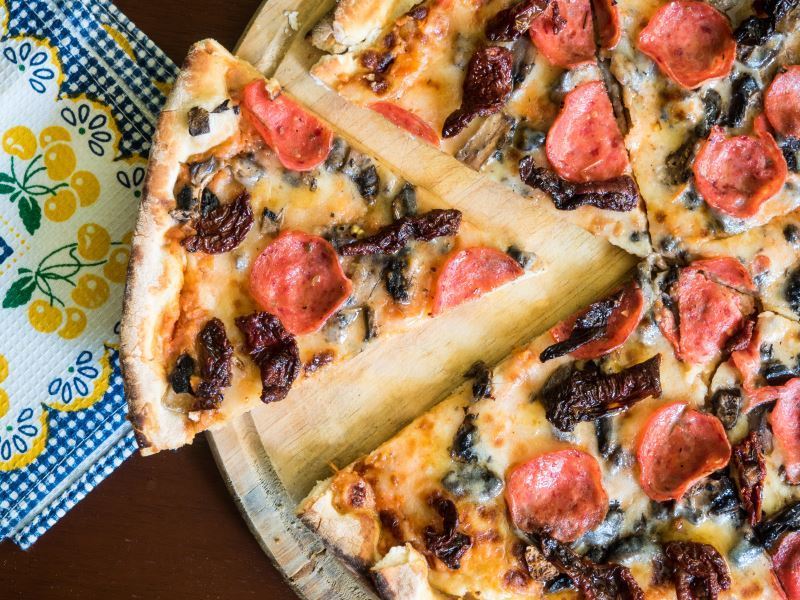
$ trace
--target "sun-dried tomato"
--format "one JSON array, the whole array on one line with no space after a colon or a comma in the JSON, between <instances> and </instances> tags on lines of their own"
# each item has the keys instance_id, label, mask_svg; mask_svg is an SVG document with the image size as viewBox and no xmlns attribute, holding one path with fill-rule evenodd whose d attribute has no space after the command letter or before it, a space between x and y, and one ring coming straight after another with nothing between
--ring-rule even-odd
<instances>
[{"instance_id":1,"label":"sun-dried tomato","mask_svg":"<svg viewBox=\"0 0 800 600\"><path fill-rule=\"evenodd\" d=\"M593 303L587 308L586 312L577 319L568 338L548 347L540 353L540 361L545 362L568 354L589 343L598 339L607 333L609 318L619 306L625 290L621 289L610 296Z\"/></svg>"},{"instance_id":2,"label":"sun-dried tomato","mask_svg":"<svg viewBox=\"0 0 800 600\"><path fill-rule=\"evenodd\" d=\"M665 565L674 583L678 600L716 600L720 591L729 589L731 582L728 567L724 559L714 547L710 545L687 541L668 542L664 547Z\"/></svg>"},{"instance_id":3,"label":"sun-dried tomato","mask_svg":"<svg viewBox=\"0 0 800 600\"><path fill-rule=\"evenodd\" d=\"M660 370L660 354L617 373L604 374L595 363L590 362L581 370L577 369L573 363L556 371L546 383L541 393L541 399L546 411L546 417L555 427L562 431L571 431L579 421L593 421L605 415L626 409L648 396L658 397L661 393Z\"/></svg>"},{"instance_id":4,"label":"sun-dried tomato","mask_svg":"<svg viewBox=\"0 0 800 600\"><path fill-rule=\"evenodd\" d=\"M532 20L546 8L549 0L522 0L496 14L488 21L484 33L489 41L513 41L528 32Z\"/></svg>"},{"instance_id":5,"label":"sun-dried tomato","mask_svg":"<svg viewBox=\"0 0 800 600\"><path fill-rule=\"evenodd\" d=\"M297 343L293 335L286 331L278 318L266 312L256 312L249 315L237 318L235 322L244 335L246 349L259 368L262 382L261 400L265 403L280 401L286 397L293 383L300 374L301 364Z\"/></svg>"},{"instance_id":6,"label":"sun-dried tomato","mask_svg":"<svg viewBox=\"0 0 800 600\"><path fill-rule=\"evenodd\" d=\"M383 227L376 233L371 236L342 245L337 249L342 256L359 256L377 254L393 254L399 252L412 239L423 241L430 241L437 237L457 235L461 220L461 212L457 210L435 209L421 215L404 217L387 226Z\"/></svg>"},{"instance_id":7,"label":"sun-dried tomato","mask_svg":"<svg viewBox=\"0 0 800 600\"><path fill-rule=\"evenodd\" d=\"M599 564L576 554L567 546L551 538L543 538L540 543L543 556L561 573L568 576L573 582L585 600L644 600L644 594L628 568L617 564Z\"/></svg>"},{"instance_id":8,"label":"sun-dried tomato","mask_svg":"<svg viewBox=\"0 0 800 600\"><path fill-rule=\"evenodd\" d=\"M228 338L224 324L217 318L211 318L198 334L200 373L202 380L197 389L194 410L207 410L217 408L223 400L222 389L230 386L233 348Z\"/></svg>"},{"instance_id":9,"label":"sun-dried tomato","mask_svg":"<svg viewBox=\"0 0 800 600\"><path fill-rule=\"evenodd\" d=\"M457 531L459 521L456 506L452 501L439 495L435 495L430 498L429 503L443 520L442 532L437 531L433 526L426 526L424 530L424 537L426 549L449 568L455 570L460 568L460 561L463 556L471 547L472 541L468 535Z\"/></svg>"},{"instance_id":10,"label":"sun-dried tomato","mask_svg":"<svg viewBox=\"0 0 800 600\"><path fill-rule=\"evenodd\" d=\"M512 72L513 54L510 50L497 46L481 47L471 56L463 84L463 92L461 106L446 118L442 131L442 137L449 138L458 134L477 116L488 116L501 110L511 93L513 82Z\"/></svg>"},{"instance_id":11,"label":"sun-dried tomato","mask_svg":"<svg viewBox=\"0 0 800 600\"><path fill-rule=\"evenodd\" d=\"M755 328L756 320L755 313L748 318L744 320L739 328L725 344L724 351L724 356L729 356L732 352L745 350L749 345Z\"/></svg>"},{"instance_id":12,"label":"sun-dried tomato","mask_svg":"<svg viewBox=\"0 0 800 600\"><path fill-rule=\"evenodd\" d=\"M576 183L566 181L544 168L536 166L530 156L526 156L519 162L519 171L521 180L531 187L541 190L550 195L556 208L560 210L574 210L581 206L593 206L597 208L619 212L627 212L635 209L639 203L639 193L637 185L630 176L624 175L603 181Z\"/></svg>"},{"instance_id":13,"label":"sun-dried tomato","mask_svg":"<svg viewBox=\"0 0 800 600\"><path fill-rule=\"evenodd\" d=\"M251 228L254 220L248 192L243 192L234 200L226 204L222 204L198 217L194 224L196 233L183 239L182 244L187 251L192 252L200 251L209 254L217 254L231 251L241 243Z\"/></svg>"},{"instance_id":14,"label":"sun-dried tomato","mask_svg":"<svg viewBox=\"0 0 800 600\"><path fill-rule=\"evenodd\" d=\"M734 447L732 452L731 463L736 473L742 506L748 514L751 526L755 526L761 519L762 513L762 494L766 471L763 452L757 431L751 431L741 442Z\"/></svg>"}]
</instances>

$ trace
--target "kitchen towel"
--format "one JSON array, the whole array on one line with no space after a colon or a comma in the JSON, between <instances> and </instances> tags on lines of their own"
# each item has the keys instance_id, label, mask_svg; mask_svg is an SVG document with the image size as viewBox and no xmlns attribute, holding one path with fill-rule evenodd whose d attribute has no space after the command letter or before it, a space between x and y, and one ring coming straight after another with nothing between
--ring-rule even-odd
<instances>
[{"instance_id":1,"label":"kitchen towel","mask_svg":"<svg viewBox=\"0 0 800 600\"><path fill-rule=\"evenodd\" d=\"M177 72L175 65L107 0L0 0L0 332L0 540L11 537L24 549L30 545L135 450L135 440L128 421L119 368L118 329L132 230L145 174L147 153L159 109Z\"/></svg>"}]
</instances>

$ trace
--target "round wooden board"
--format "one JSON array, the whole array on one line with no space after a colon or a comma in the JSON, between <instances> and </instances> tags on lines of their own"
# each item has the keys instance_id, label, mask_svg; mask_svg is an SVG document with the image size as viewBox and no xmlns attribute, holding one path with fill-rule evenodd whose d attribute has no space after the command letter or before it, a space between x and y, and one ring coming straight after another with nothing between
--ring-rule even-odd
<instances>
[{"instance_id":1,"label":"round wooden board","mask_svg":"<svg viewBox=\"0 0 800 600\"><path fill-rule=\"evenodd\" d=\"M344 367L335 365L295 387L285 401L259 408L209 436L215 458L236 502L257 540L299 596L312 600L377 598L368 580L350 571L295 515L295 508L317 480L330 476L333 466L344 466L380 444L458 385L466 368L478 358L492 364L560 319L617 285L629 273L636 259L554 216L553 211L484 178L451 157L413 139L370 112L350 105L312 80L307 69L319 56L304 39L304 32L330 9L331 3L312 0L266 0L237 47L237 54L258 67L266 75L276 77L287 91L331 123L352 142L362 145L406 179L439 195L442 200L487 227L500 231L536 252L543 270L537 276L523 279L425 323L425 327L391 338L387 345L379 338ZM299 25L296 30L289 26L290 18Z\"/></svg>"},{"instance_id":2,"label":"round wooden board","mask_svg":"<svg viewBox=\"0 0 800 600\"><path fill-rule=\"evenodd\" d=\"M224 429L209 435L213 454L238 507L258 542L298 595L307 600L376 599L367 582L349 570L326 549L320 538L304 526L295 516L294 508L296 503L281 482L259 437L255 422L250 415L243 415Z\"/></svg>"}]
</instances>

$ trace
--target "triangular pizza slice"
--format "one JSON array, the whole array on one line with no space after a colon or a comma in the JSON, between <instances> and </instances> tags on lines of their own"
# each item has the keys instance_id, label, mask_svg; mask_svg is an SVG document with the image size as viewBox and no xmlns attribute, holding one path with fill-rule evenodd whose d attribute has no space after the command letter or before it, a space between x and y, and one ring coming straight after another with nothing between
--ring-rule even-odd
<instances>
[{"instance_id":1,"label":"triangular pizza slice","mask_svg":"<svg viewBox=\"0 0 800 600\"><path fill-rule=\"evenodd\" d=\"M146 189L136 229L122 323L122 358L131 418L144 454L188 443L197 432L217 426L257 405L282 400L294 384L331 364L357 355L375 336L386 337L537 270L536 256L509 239L473 225L426 190L414 187L345 139L250 66L237 59L210 39L194 45L162 113L149 164Z\"/></svg>"},{"instance_id":2,"label":"triangular pizza slice","mask_svg":"<svg viewBox=\"0 0 800 600\"><path fill-rule=\"evenodd\" d=\"M298 508L299 516L355 568L371 575L382 597L393 599L455 597L508 598L536 597L572 588L583 598L678 598L713 597L725 589L738 598L775 598L781 594L764 537L755 537L737 500L751 488L739 477L729 435L730 411L708 398L709 384L721 360L750 345L756 306L742 285L741 266L734 260L696 262L676 271L657 264L643 264L636 278L565 320L493 369L479 363L469 370L467 385L371 453L318 484ZM784 584L798 547L787 542L777 556L775 572ZM673 310L680 323L678 336L663 312ZM787 516L771 527L784 530Z\"/></svg>"},{"instance_id":3,"label":"triangular pizza slice","mask_svg":"<svg viewBox=\"0 0 800 600\"><path fill-rule=\"evenodd\" d=\"M646 218L623 142L624 122L621 103L597 57L596 35L600 46L613 46L619 36L613 4L586 0L507 0L485 3L468 0L426 0L415 2L340 0L332 11L310 31L310 42L325 53L311 69L312 76L350 101L373 110L414 135L524 195L534 197L539 207L552 211L640 257L650 252Z\"/></svg>"}]
</instances>

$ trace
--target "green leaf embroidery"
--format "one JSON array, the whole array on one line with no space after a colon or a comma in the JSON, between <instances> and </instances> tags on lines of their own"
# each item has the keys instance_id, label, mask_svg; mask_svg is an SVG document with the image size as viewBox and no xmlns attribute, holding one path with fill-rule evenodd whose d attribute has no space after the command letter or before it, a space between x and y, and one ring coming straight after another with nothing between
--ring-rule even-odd
<instances>
[{"instance_id":1,"label":"green leaf embroidery","mask_svg":"<svg viewBox=\"0 0 800 600\"><path fill-rule=\"evenodd\" d=\"M5 183L15 183L16 180L14 178L11 174L0 172L0 182Z\"/></svg>"},{"instance_id":2,"label":"green leaf embroidery","mask_svg":"<svg viewBox=\"0 0 800 600\"><path fill-rule=\"evenodd\" d=\"M2 304L3 308L14 308L28 303L32 297L33 291L37 288L33 276L24 276L17 280L11 285L6 294Z\"/></svg>"},{"instance_id":3,"label":"green leaf embroidery","mask_svg":"<svg viewBox=\"0 0 800 600\"><path fill-rule=\"evenodd\" d=\"M22 193L20 190L18 190L11 194L11 197L10 195L9 199L12 203L15 202Z\"/></svg>"},{"instance_id":4,"label":"green leaf embroidery","mask_svg":"<svg viewBox=\"0 0 800 600\"><path fill-rule=\"evenodd\" d=\"M36 184L38 185L30 185L26 187L26 191L30 194L38 196L50 194L54 193L55 188L51 188L47 186Z\"/></svg>"},{"instance_id":5,"label":"green leaf embroidery","mask_svg":"<svg viewBox=\"0 0 800 600\"><path fill-rule=\"evenodd\" d=\"M17 189L15 185L11 185L3 182L0 182L0 195L3 195L10 194L16 190Z\"/></svg>"},{"instance_id":6,"label":"green leaf embroidery","mask_svg":"<svg viewBox=\"0 0 800 600\"><path fill-rule=\"evenodd\" d=\"M39 204L33 199L26 196L20 197L19 208L19 214L28 233L32 234L40 227L42 214Z\"/></svg>"}]
</instances>

